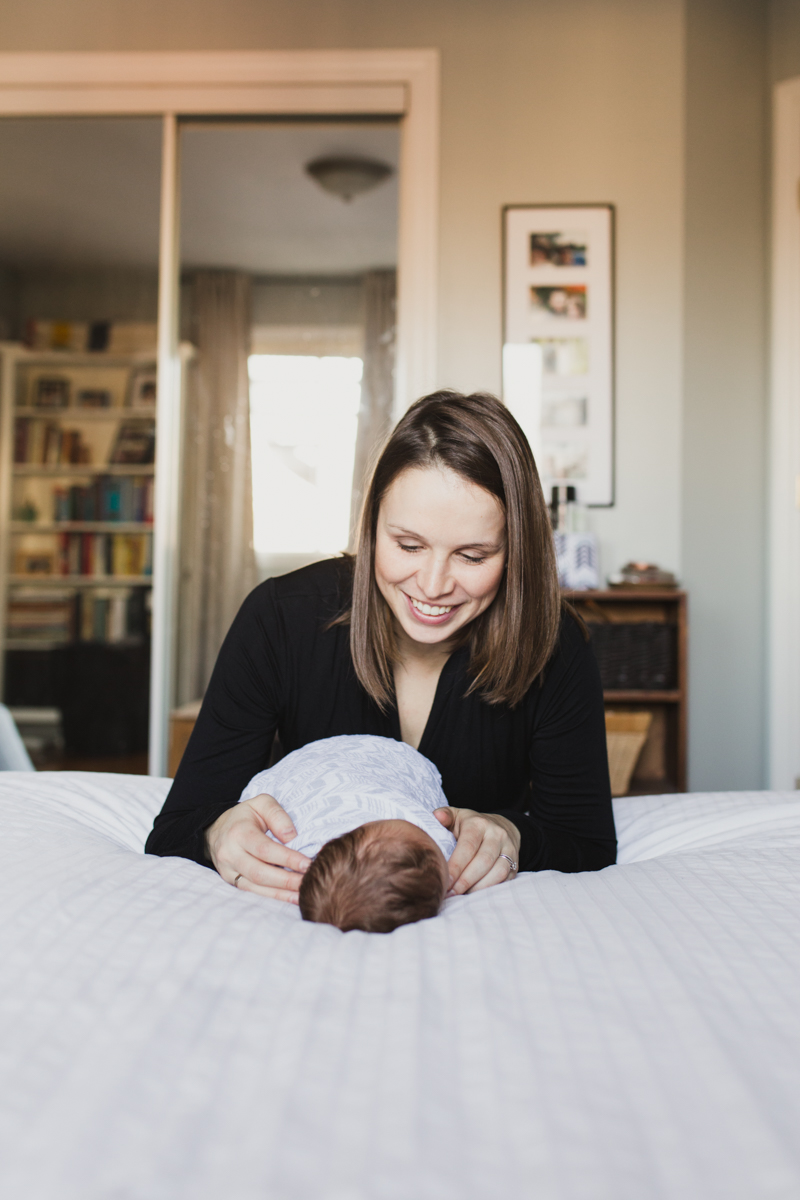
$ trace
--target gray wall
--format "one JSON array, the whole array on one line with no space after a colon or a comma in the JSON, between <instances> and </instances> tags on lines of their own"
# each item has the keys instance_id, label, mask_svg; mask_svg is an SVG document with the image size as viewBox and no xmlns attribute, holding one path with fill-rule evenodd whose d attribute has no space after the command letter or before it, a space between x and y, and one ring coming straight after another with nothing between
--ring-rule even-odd
<instances>
[{"instance_id":1,"label":"gray wall","mask_svg":"<svg viewBox=\"0 0 800 1200\"><path fill-rule=\"evenodd\" d=\"M770 82L774 83L800 75L800 0L771 0L769 7L769 72Z\"/></svg>"},{"instance_id":2,"label":"gray wall","mask_svg":"<svg viewBox=\"0 0 800 1200\"><path fill-rule=\"evenodd\" d=\"M292 325L359 325L363 319L363 284L361 276L326 277L258 276L253 279L252 306L253 325L287 324Z\"/></svg>"},{"instance_id":3,"label":"gray wall","mask_svg":"<svg viewBox=\"0 0 800 1200\"><path fill-rule=\"evenodd\" d=\"M503 203L610 201L617 205L617 506L594 514L606 572L632 557L652 559L683 573L692 595L692 786L746 788L762 781L764 385L765 102L767 77L800 73L800 20L797 3L756 0L443 0L196 0L141 0L135 5L116 0L9 0L4 9L3 48L23 50L247 49L435 46L442 54L442 122L439 382L467 388L500 387L500 209Z\"/></svg>"},{"instance_id":4,"label":"gray wall","mask_svg":"<svg viewBox=\"0 0 800 1200\"><path fill-rule=\"evenodd\" d=\"M764 779L764 654L766 347L766 23L763 5L752 0L690 0L687 8L686 155L682 539L684 579L690 594L691 654L690 778L695 789L760 787Z\"/></svg>"},{"instance_id":5,"label":"gray wall","mask_svg":"<svg viewBox=\"0 0 800 1200\"><path fill-rule=\"evenodd\" d=\"M158 278L156 270L121 268L72 269L12 269L1 272L7 286L0 285L3 315L7 322L7 335L17 338L22 336L28 318L53 319L88 322L101 320L155 322L157 317Z\"/></svg>"}]
</instances>

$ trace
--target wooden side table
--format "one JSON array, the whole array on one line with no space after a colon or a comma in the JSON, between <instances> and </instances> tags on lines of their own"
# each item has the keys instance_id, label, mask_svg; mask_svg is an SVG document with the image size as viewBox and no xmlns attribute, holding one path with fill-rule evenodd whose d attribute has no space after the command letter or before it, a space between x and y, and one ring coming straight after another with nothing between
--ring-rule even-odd
<instances>
[{"instance_id":1,"label":"wooden side table","mask_svg":"<svg viewBox=\"0 0 800 1200\"><path fill-rule=\"evenodd\" d=\"M203 700L195 700L175 709L170 713L169 730L168 769L168 777L174 778L193 729Z\"/></svg>"},{"instance_id":2,"label":"wooden side table","mask_svg":"<svg viewBox=\"0 0 800 1200\"><path fill-rule=\"evenodd\" d=\"M687 658L688 636L687 593L677 589L616 588L604 590L564 593L591 629L605 623L633 626L640 624L664 624L674 627L669 687L603 687L606 711L650 711L654 716L628 790L627 795L685 791L687 784Z\"/></svg>"}]
</instances>

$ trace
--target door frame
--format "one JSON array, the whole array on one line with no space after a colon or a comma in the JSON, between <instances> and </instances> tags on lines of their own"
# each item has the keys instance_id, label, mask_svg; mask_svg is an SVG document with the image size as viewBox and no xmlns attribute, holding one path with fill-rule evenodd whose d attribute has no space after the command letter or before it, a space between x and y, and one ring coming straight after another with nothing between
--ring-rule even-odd
<instances>
[{"instance_id":1,"label":"door frame","mask_svg":"<svg viewBox=\"0 0 800 1200\"><path fill-rule=\"evenodd\" d=\"M780 790L800 787L800 560L800 77L777 84L774 90L773 129L770 430L769 435L769 584L768 730L769 786Z\"/></svg>"},{"instance_id":2,"label":"door frame","mask_svg":"<svg viewBox=\"0 0 800 1200\"><path fill-rule=\"evenodd\" d=\"M72 53L0 53L0 116L159 116L163 120L158 348L159 376L150 712L150 774L162 776L166 772L169 714L174 697L175 615L178 575L178 488L181 379L177 321L179 157L177 122L183 116L242 115L395 115L402 118L399 183L397 337L395 404L397 416L417 397L436 387L439 190L439 53L433 49L395 50L291 50L283 51Z\"/></svg>"}]
</instances>

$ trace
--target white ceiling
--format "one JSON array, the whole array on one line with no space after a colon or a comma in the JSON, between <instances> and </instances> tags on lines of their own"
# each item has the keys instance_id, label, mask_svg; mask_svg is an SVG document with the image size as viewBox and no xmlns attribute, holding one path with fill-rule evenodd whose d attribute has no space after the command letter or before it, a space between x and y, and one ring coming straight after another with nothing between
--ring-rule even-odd
<instances>
[{"instance_id":1,"label":"white ceiling","mask_svg":"<svg viewBox=\"0 0 800 1200\"><path fill-rule=\"evenodd\" d=\"M273 273L360 271L371 267L392 266L396 261L397 211L397 174L368 193L345 202L320 188L303 170L304 164L322 155L357 155L376 158L397 168L400 132L396 125L334 124L326 125L287 124L185 128L182 141L182 259L187 265L228 266Z\"/></svg>"},{"instance_id":2,"label":"white ceiling","mask_svg":"<svg viewBox=\"0 0 800 1200\"><path fill-rule=\"evenodd\" d=\"M304 163L323 155L353 154L377 158L397 167L400 133L396 125L336 122L186 126L182 136L182 266L236 267L258 273L338 273L392 265L396 262L397 174L373 191L347 203L325 192L303 172ZM160 156L160 122L156 119L33 118L0 120L0 266L31 267L153 266L157 265Z\"/></svg>"}]
</instances>

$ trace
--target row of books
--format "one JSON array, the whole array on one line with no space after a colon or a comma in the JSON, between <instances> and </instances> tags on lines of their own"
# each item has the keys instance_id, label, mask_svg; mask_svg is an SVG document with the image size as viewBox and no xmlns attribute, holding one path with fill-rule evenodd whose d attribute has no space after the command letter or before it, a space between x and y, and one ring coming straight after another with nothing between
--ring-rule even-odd
<instances>
[{"instance_id":1,"label":"row of books","mask_svg":"<svg viewBox=\"0 0 800 1200\"><path fill-rule=\"evenodd\" d=\"M95 577L114 576L142 576L152 574L152 537L147 534L59 534L59 573L66 575L82 575Z\"/></svg>"},{"instance_id":2,"label":"row of books","mask_svg":"<svg viewBox=\"0 0 800 1200\"><path fill-rule=\"evenodd\" d=\"M34 350L97 351L106 351L117 354L131 354L155 348L157 337L156 323L99 321L87 322L29 319L26 324L25 337L26 344Z\"/></svg>"},{"instance_id":3,"label":"row of books","mask_svg":"<svg viewBox=\"0 0 800 1200\"><path fill-rule=\"evenodd\" d=\"M87 592L61 591L46 595L18 590L9 598L6 629L8 640L29 644L33 647L47 643L65 644L75 641L121 642L148 636L150 631L149 588L125 588L107 589L97 588Z\"/></svg>"},{"instance_id":4,"label":"row of books","mask_svg":"<svg viewBox=\"0 0 800 1200\"><path fill-rule=\"evenodd\" d=\"M70 575L97 578L128 576L146 576L152 574L152 537L148 534L63 533L56 535L57 545L55 551L44 549L22 549L17 552L15 563L15 574L34 576Z\"/></svg>"},{"instance_id":5,"label":"row of books","mask_svg":"<svg viewBox=\"0 0 800 1200\"><path fill-rule=\"evenodd\" d=\"M85 443L80 431L62 428L58 423L39 419L17 418L15 423L14 462L20 464L60 465L65 464L87 464L91 462L91 447Z\"/></svg>"},{"instance_id":6,"label":"row of books","mask_svg":"<svg viewBox=\"0 0 800 1200\"><path fill-rule=\"evenodd\" d=\"M125 476L119 477L100 475L88 486L57 487L53 489L53 518L54 522L71 521L100 521L153 522L154 482L152 477Z\"/></svg>"},{"instance_id":7,"label":"row of books","mask_svg":"<svg viewBox=\"0 0 800 1200\"><path fill-rule=\"evenodd\" d=\"M58 422L38 418L18 417L15 424L14 461L20 464L53 465L91 463L91 448L84 442L80 431L63 428ZM149 465L153 463L155 452L155 425L154 420L145 418L121 421L108 458L108 465Z\"/></svg>"}]
</instances>

